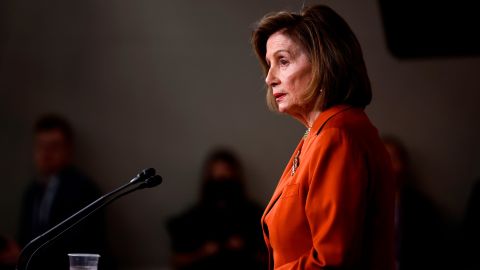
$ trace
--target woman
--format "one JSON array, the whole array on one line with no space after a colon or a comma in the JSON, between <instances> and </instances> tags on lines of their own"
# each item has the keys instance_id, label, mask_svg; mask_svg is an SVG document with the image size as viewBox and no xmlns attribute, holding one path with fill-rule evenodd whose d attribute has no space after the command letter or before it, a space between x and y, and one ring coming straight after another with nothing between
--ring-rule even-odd
<instances>
[{"instance_id":1,"label":"woman","mask_svg":"<svg viewBox=\"0 0 480 270\"><path fill-rule=\"evenodd\" d=\"M245 191L244 185L242 165L240 161L233 152L225 149L218 149L211 153L205 163L203 171L203 179L200 201L186 212L170 221L167 226L172 240L173 262L175 269L187 270L192 269L253 269L265 269L266 251L263 244L262 234L257 221L261 217L262 209L249 199ZM236 262L232 266L232 261Z\"/></svg>"},{"instance_id":2,"label":"woman","mask_svg":"<svg viewBox=\"0 0 480 270\"><path fill-rule=\"evenodd\" d=\"M350 269L389 270L394 268L393 234L394 184L391 178L391 167L390 160L376 129L370 122L363 109L371 101L371 88L359 43L349 27L341 17L328 7L320 5L304 9L301 14L282 12L267 15L259 23L253 34L252 43L266 75L268 105L275 111L288 114L301 122L308 129L294 152L262 217L264 236L269 252L270 269Z\"/></svg>"}]
</instances>

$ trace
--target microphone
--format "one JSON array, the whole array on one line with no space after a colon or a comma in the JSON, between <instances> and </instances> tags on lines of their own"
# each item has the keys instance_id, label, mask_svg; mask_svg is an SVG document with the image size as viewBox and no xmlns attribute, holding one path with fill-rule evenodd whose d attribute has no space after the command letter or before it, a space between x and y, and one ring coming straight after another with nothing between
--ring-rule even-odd
<instances>
[{"instance_id":1,"label":"microphone","mask_svg":"<svg viewBox=\"0 0 480 270\"><path fill-rule=\"evenodd\" d=\"M161 176L157 175L154 167L145 169L127 183L104 195L69 217L34 239L27 244L22 250L20 254L16 269L19 270L25 270L27 269L32 258L36 253L36 252L50 244L64 233L68 231L90 216L92 214L119 198L131 193L137 190L154 187L162 183L163 180Z\"/></svg>"},{"instance_id":2,"label":"microphone","mask_svg":"<svg viewBox=\"0 0 480 270\"><path fill-rule=\"evenodd\" d=\"M154 176L147 178L144 182L140 184L139 189L150 188L154 187L162 183L163 179L158 175L154 175Z\"/></svg>"},{"instance_id":3,"label":"microphone","mask_svg":"<svg viewBox=\"0 0 480 270\"><path fill-rule=\"evenodd\" d=\"M154 168L148 168L146 169L145 169L136 176L131 180L130 179L130 183L137 183L137 182L145 180L150 177L155 175L156 172Z\"/></svg>"}]
</instances>

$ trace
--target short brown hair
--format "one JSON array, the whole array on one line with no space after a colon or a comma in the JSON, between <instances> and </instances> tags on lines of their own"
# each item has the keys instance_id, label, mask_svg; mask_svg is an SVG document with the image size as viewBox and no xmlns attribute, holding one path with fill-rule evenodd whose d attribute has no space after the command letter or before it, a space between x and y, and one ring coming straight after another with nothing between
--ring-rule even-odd
<instances>
[{"instance_id":1,"label":"short brown hair","mask_svg":"<svg viewBox=\"0 0 480 270\"><path fill-rule=\"evenodd\" d=\"M34 134L45 132L49 132L53 130L59 130L64 136L68 143L73 143L74 135L73 129L70 124L66 119L59 115L53 114L47 114L40 117L35 124L34 129Z\"/></svg>"},{"instance_id":2,"label":"short brown hair","mask_svg":"<svg viewBox=\"0 0 480 270\"><path fill-rule=\"evenodd\" d=\"M346 22L332 9L323 5L316 5L305 9L299 14L284 11L268 14L261 19L253 33L251 42L263 68L264 73L268 74L269 67L265 59L266 51L266 44L269 37L277 31L283 31L293 39L299 42L307 52L312 66L312 80L309 85L304 101L308 104L314 104L315 108L323 110L338 104L347 104L357 107L365 107L370 103L372 96L371 87L359 42ZM279 110L269 86L267 93L267 103L272 110Z\"/></svg>"}]
</instances>

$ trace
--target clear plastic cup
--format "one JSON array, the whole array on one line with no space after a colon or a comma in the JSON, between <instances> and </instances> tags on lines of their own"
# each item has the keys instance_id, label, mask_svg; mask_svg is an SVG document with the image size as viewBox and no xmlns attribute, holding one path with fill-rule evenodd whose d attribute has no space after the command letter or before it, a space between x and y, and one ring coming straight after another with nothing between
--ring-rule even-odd
<instances>
[{"instance_id":1,"label":"clear plastic cup","mask_svg":"<svg viewBox=\"0 0 480 270\"><path fill-rule=\"evenodd\" d=\"M70 263L70 270L97 270L99 258L100 258L100 255L96 254L91 254L71 253L73 254L68 254Z\"/></svg>"}]
</instances>

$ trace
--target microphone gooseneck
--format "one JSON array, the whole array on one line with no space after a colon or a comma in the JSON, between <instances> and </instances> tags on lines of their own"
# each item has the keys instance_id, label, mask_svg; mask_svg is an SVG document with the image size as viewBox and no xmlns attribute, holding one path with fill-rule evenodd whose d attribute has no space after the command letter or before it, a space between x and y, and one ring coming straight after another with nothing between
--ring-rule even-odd
<instances>
[{"instance_id":1,"label":"microphone gooseneck","mask_svg":"<svg viewBox=\"0 0 480 270\"><path fill-rule=\"evenodd\" d=\"M144 170L127 183L119 187L111 192L104 195L50 229L44 233L30 241L22 250L17 265L17 270L25 270L27 269L32 258L36 253L36 252L50 244L64 233L71 229L87 218L92 214L116 200L137 190L154 187L162 183L163 180L161 176L157 175L154 168L149 168Z\"/></svg>"}]
</instances>

